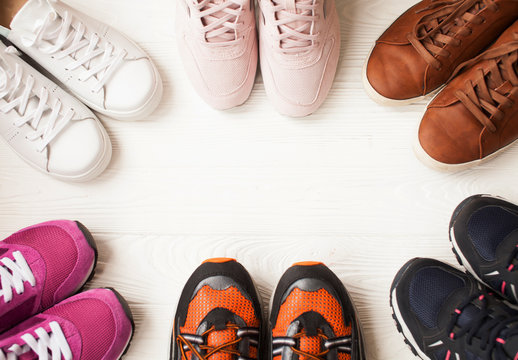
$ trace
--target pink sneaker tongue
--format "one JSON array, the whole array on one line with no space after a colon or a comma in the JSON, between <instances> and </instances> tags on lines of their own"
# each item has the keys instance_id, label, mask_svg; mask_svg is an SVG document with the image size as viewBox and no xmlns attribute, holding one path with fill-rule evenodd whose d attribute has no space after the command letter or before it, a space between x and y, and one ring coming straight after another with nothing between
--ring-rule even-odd
<instances>
[{"instance_id":1,"label":"pink sneaker tongue","mask_svg":"<svg viewBox=\"0 0 518 360\"><path fill-rule=\"evenodd\" d=\"M228 42L236 39L236 32L230 29L226 32L219 36L213 37L208 37L206 41L213 43ZM224 11L220 11L213 14L206 16L202 18L202 23L206 26L211 24L226 16L227 15ZM211 3L217 6L221 5L229 0L211 0ZM235 4L230 4L228 8L236 10L239 9L239 5ZM232 19L228 20L230 22L234 22L234 23L238 20L236 16ZM200 10L203 11L209 9L209 7L205 7Z\"/></svg>"},{"instance_id":2,"label":"pink sneaker tongue","mask_svg":"<svg viewBox=\"0 0 518 360\"><path fill-rule=\"evenodd\" d=\"M297 4L306 5L313 5L315 0L279 0L285 9L285 11L280 11L276 14L279 20L290 17L289 13L293 14L306 15L312 15L312 10L301 10L296 7ZM300 31L297 29L305 25L307 25L307 21L295 20L284 25L290 28L290 29L298 31L305 34L310 34L311 32L312 26L307 26L304 30ZM288 41L284 39L281 43L281 48L290 48L295 47ZM301 41L299 39L293 38L293 40ZM307 42L308 46L310 43L308 40ZM283 32L281 27L281 33Z\"/></svg>"}]
</instances>

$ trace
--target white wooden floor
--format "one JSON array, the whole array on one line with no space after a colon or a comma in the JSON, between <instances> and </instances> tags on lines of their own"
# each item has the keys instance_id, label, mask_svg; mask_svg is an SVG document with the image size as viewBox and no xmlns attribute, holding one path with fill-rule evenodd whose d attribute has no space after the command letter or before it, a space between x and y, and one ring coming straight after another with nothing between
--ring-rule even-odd
<instances>
[{"instance_id":1,"label":"white wooden floor","mask_svg":"<svg viewBox=\"0 0 518 360\"><path fill-rule=\"evenodd\" d=\"M128 299L136 319L136 333L126 359L168 359L171 319L184 282L203 259L216 256L235 257L245 265L254 278L266 305L280 275L296 260L322 260L344 281L356 302L364 328L369 360L397 360L414 359L391 320L388 297L391 280L401 265L414 256L425 256L456 263L450 250L447 227L452 210L464 198L475 193L494 193L518 202L518 149L514 148L483 167L458 174L437 173L422 166L411 151L415 132L426 103L393 109L377 106L363 93L360 69L374 41L390 23L417 0L338 0L342 31L342 52L335 84L324 106L312 116L300 120L279 116L268 102L260 75L248 103L232 111L218 112L205 105L192 90L178 57L173 30L174 0L68 0L73 5L125 32L146 49L156 62L164 78L165 93L162 105L151 118L134 124L103 119L114 144L113 159L107 171L95 182L77 185L59 182L39 173L24 163L2 142L0 146L0 236L4 237L20 228L49 219L66 218L79 220L92 230L100 249L100 262L91 287L113 286Z\"/></svg>"}]
</instances>

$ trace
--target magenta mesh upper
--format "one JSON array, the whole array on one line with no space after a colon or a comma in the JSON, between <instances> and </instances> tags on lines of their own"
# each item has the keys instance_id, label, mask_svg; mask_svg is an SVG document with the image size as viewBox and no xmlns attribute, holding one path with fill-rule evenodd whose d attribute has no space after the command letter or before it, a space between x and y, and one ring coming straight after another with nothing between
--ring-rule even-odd
<instances>
[{"instance_id":1,"label":"magenta mesh upper","mask_svg":"<svg viewBox=\"0 0 518 360\"><path fill-rule=\"evenodd\" d=\"M23 245L33 248L41 254L46 266L46 277L44 287L43 285L42 309L47 308L53 305L54 301L53 297L55 292L71 273L77 262L77 249L73 240L67 232L59 227L51 225L26 230L15 234L4 240L5 243Z\"/></svg>"},{"instance_id":2,"label":"magenta mesh upper","mask_svg":"<svg viewBox=\"0 0 518 360\"><path fill-rule=\"evenodd\" d=\"M46 311L45 314L54 315L68 320L74 324L80 333L82 341L81 360L98 360L105 356L114 340L116 333L116 329L115 320L109 307L102 300L88 298L75 301L56 306Z\"/></svg>"}]
</instances>

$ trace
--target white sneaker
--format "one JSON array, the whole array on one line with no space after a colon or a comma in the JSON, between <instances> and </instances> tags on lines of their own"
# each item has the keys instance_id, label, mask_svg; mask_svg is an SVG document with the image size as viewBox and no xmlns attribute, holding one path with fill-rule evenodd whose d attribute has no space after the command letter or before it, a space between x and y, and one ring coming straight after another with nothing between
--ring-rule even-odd
<instances>
[{"instance_id":1,"label":"white sneaker","mask_svg":"<svg viewBox=\"0 0 518 360\"><path fill-rule=\"evenodd\" d=\"M63 86L93 110L117 119L126 120L143 119L158 107L162 94L162 83L156 67L142 49L124 36L105 24L99 22L57 0L28 0L15 16L10 25L11 29L0 28L8 40L33 59L60 82Z\"/></svg>"},{"instance_id":2,"label":"white sneaker","mask_svg":"<svg viewBox=\"0 0 518 360\"><path fill-rule=\"evenodd\" d=\"M104 170L111 159L112 147L107 133L93 113L79 101L52 82L21 59L17 50L13 46L8 47L0 40L0 134L21 158L39 170L62 180L75 181L86 181L94 178Z\"/></svg>"}]
</instances>

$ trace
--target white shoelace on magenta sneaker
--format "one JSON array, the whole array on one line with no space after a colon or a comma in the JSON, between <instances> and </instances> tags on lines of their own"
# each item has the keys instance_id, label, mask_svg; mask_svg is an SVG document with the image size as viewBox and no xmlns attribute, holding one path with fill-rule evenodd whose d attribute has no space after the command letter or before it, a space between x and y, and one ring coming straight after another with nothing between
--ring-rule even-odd
<instances>
[{"instance_id":1,"label":"white shoelace on magenta sneaker","mask_svg":"<svg viewBox=\"0 0 518 360\"><path fill-rule=\"evenodd\" d=\"M22 294L24 291L24 283L28 281L33 288L36 284L36 281L32 271L28 265L26 260L18 250L13 253L14 262L11 258L4 258L0 259L0 282L1 286L0 291L0 297L3 297L3 301L7 303L11 301L13 297L13 288L17 294ZM0 355L0 360L2 359Z\"/></svg>"},{"instance_id":2,"label":"white shoelace on magenta sneaker","mask_svg":"<svg viewBox=\"0 0 518 360\"><path fill-rule=\"evenodd\" d=\"M15 344L8 348L6 353L0 349L0 360L17 360L19 356L32 351L38 356L39 360L46 360L50 359L55 360L60 360L63 358L66 360L72 360L72 353L64 334L60 326L57 322L54 321L49 323L51 331L49 332L42 328L38 328L34 331L38 337L37 339L31 334L25 334L20 337L26 344L22 346Z\"/></svg>"},{"instance_id":3,"label":"white shoelace on magenta sneaker","mask_svg":"<svg viewBox=\"0 0 518 360\"><path fill-rule=\"evenodd\" d=\"M316 0L272 0L276 19L273 24L279 28L279 34L275 40L279 42L279 46L276 51L284 53L296 53L310 50L316 43L318 33L315 33L314 24L318 18L315 14L317 7Z\"/></svg>"},{"instance_id":4,"label":"white shoelace on magenta sneaker","mask_svg":"<svg viewBox=\"0 0 518 360\"><path fill-rule=\"evenodd\" d=\"M60 113L63 104L57 99L53 104L48 104L49 96L49 91L43 87L39 90L39 94L36 96L35 81L33 76L29 75L23 84L23 69L19 64L15 64L14 72L0 53L0 99L4 99L5 103L0 105L0 112L5 114L15 109L20 114L20 118L15 121L13 125L20 127L28 123L35 131L27 136L27 140L35 141L41 138L41 142L38 146L38 151L43 151L48 144L55 138L74 116L74 111L71 109L65 110L63 117ZM13 47L6 48L4 56L19 56L18 51ZM45 116L45 124L41 121Z\"/></svg>"},{"instance_id":5,"label":"white shoelace on magenta sneaker","mask_svg":"<svg viewBox=\"0 0 518 360\"><path fill-rule=\"evenodd\" d=\"M121 64L127 54L126 50L122 49L116 52L114 47L111 43L107 43L102 47L100 43L101 38L95 33L86 38L86 27L81 21L74 21L73 16L69 13L65 11L62 18L55 12L50 13L42 23L36 23L34 31L34 38L23 37L24 45L28 47L36 46L41 52L53 56L59 60L63 59L69 56L74 60L66 66L66 70L81 71L78 76L78 80L84 82L94 77L98 80L90 91L94 92L99 92Z\"/></svg>"},{"instance_id":6,"label":"white shoelace on magenta sneaker","mask_svg":"<svg viewBox=\"0 0 518 360\"><path fill-rule=\"evenodd\" d=\"M202 23L205 40L210 43L227 43L239 39L238 29L241 24L239 19L243 11L243 6L247 0L202 0L192 4L195 11L194 16L198 17Z\"/></svg>"}]
</instances>

